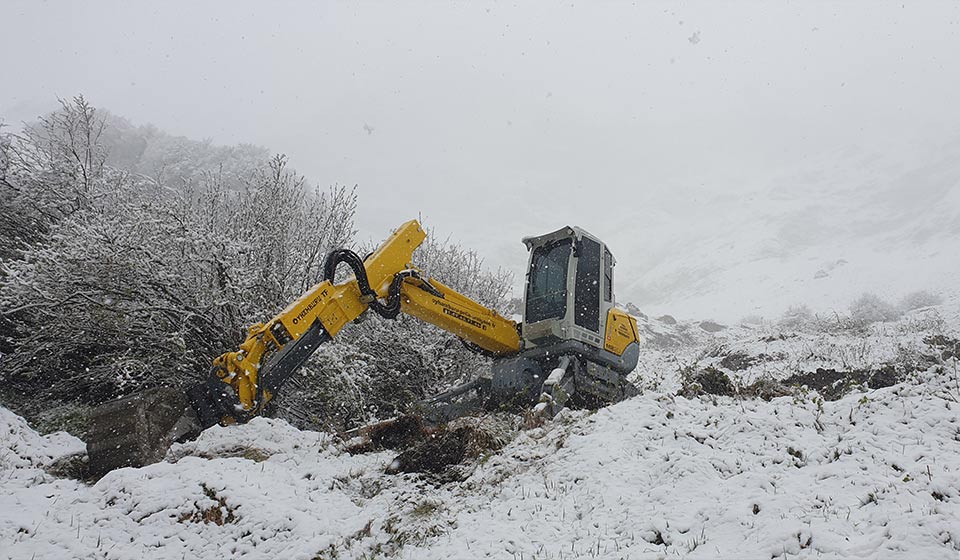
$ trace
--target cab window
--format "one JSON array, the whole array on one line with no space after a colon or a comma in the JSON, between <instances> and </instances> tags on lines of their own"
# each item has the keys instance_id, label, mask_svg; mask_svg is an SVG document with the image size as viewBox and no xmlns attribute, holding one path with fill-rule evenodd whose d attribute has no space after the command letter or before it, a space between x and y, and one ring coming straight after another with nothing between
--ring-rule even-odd
<instances>
[{"instance_id":1,"label":"cab window","mask_svg":"<svg viewBox=\"0 0 960 560\"><path fill-rule=\"evenodd\" d=\"M613 302L613 258L611 253L605 247L604 252L604 302Z\"/></svg>"},{"instance_id":2,"label":"cab window","mask_svg":"<svg viewBox=\"0 0 960 560\"><path fill-rule=\"evenodd\" d=\"M571 240L567 239L538 247L534 249L529 273L525 317L526 322L531 323L551 318L562 318L566 312L567 289L566 285L568 265L571 253Z\"/></svg>"}]
</instances>

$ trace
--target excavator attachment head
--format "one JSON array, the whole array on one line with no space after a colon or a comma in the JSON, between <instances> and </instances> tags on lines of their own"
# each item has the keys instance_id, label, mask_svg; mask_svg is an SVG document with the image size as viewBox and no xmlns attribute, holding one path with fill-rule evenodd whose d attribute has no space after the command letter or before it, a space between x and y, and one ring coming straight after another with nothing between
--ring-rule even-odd
<instances>
[{"instance_id":1,"label":"excavator attachment head","mask_svg":"<svg viewBox=\"0 0 960 560\"><path fill-rule=\"evenodd\" d=\"M162 460L173 441L200 430L195 415L184 392L168 387L158 387L106 403L94 409L91 415L91 426L87 446L90 474L100 476L114 469L129 466L143 466Z\"/></svg>"}]
</instances>

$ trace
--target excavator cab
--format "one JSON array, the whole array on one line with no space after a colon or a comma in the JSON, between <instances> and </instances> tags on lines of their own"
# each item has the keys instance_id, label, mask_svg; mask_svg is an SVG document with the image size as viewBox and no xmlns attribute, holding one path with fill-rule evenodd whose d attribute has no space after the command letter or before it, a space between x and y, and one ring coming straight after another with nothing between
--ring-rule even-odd
<instances>
[{"instance_id":1,"label":"excavator cab","mask_svg":"<svg viewBox=\"0 0 960 560\"><path fill-rule=\"evenodd\" d=\"M614 260L607 246L581 228L568 226L552 233L537 237L530 237L523 240L530 253L525 294L523 330L524 341L531 346L540 346L568 340L579 340L590 346L601 348L607 313L614 305L612 288Z\"/></svg>"},{"instance_id":2,"label":"excavator cab","mask_svg":"<svg viewBox=\"0 0 960 560\"><path fill-rule=\"evenodd\" d=\"M626 313L616 308L613 287L615 259L606 244L579 227L568 226L549 234L522 239L530 252L525 294L522 339L526 349L548 347L553 352L572 351L623 373L632 371L640 354L635 321Z\"/></svg>"},{"instance_id":3,"label":"excavator cab","mask_svg":"<svg viewBox=\"0 0 960 560\"><path fill-rule=\"evenodd\" d=\"M639 338L635 319L616 307L613 287L615 259L606 244L583 229L575 226L566 226L554 232L521 240L529 251L521 332L522 350L518 355L496 359L493 366L492 391L504 397L527 393L551 400L553 409L562 407L571 397L585 405L615 402L633 391L623 377L637 366L639 355Z\"/></svg>"}]
</instances>

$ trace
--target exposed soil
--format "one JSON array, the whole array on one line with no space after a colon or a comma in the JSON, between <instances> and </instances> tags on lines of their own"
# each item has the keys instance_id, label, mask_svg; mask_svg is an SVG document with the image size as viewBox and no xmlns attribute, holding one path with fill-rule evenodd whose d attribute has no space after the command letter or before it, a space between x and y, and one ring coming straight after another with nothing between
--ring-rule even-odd
<instances>
[{"instance_id":1,"label":"exposed soil","mask_svg":"<svg viewBox=\"0 0 960 560\"><path fill-rule=\"evenodd\" d=\"M461 463L466 457L466 452L470 435L470 429L465 427L455 430L441 433L418 443L399 454L387 469L390 474L402 472L407 473L419 473L426 472L439 474L449 466Z\"/></svg>"},{"instance_id":2,"label":"exposed soil","mask_svg":"<svg viewBox=\"0 0 960 560\"><path fill-rule=\"evenodd\" d=\"M427 425L420 416L406 416L401 417L395 422L372 432L370 436L372 444L378 448L402 449L410 446L432 434L436 430Z\"/></svg>"},{"instance_id":3,"label":"exposed soil","mask_svg":"<svg viewBox=\"0 0 960 560\"><path fill-rule=\"evenodd\" d=\"M440 427L434 432L414 443L398 455L387 470L388 473L408 472L440 474L442 480L458 480L465 471L457 466L501 449L517 434L523 423L522 416L504 413L458 418Z\"/></svg>"},{"instance_id":4,"label":"exposed soil","mask_svg":"<svg viewBox=\"0 0 960 560\"><path fill-rule=\"evenodd\" d=\"M724 368L731 371L741 371L747 369L756 363L762 361L763 356L750 356L745 353L739 352L734 352L724 356L719 365Z\"/></svg>"},{"instance_id":5,"label":"exposed soil","mask_svg":"<svg viewBox=\"0 0 960 560\"><path fill-rule=\"evenodd\" d=\"M457 479L450 477L451 468L489 452L501 449L513 436L523 423L521 416L507 414L489 414L482 416L461 417L447 424L432 425L419 416L408 415L364 427L358 430L340 435L354 438L345 450L352 454L390 449L401 451L387 468L387 474L406 473L427 473L443 475L442 479Z\"/></svg>"},{"instance_id":6,"label":"exposed soil","mask_svg":"<svg viewBox=\"0 0 960 560\"><path fill-rule=\"evenodd\" d=\"M940 334L928 337L924 339L924 343L932 347L938 351L941 360L948 360L952 358L960 358L960 341L944 335Z\"/></svg>"},{"instance_id":7,"label":"exposed soil","mask_svg":"<svg viewBox=\"0 0 960 560\"><path fill-rule=\"evenodd\" d=\"M777 335L771 335L759 338L759 340L763 342L773 342L786 340L792 338L794 338L798 335L791 333L787 334L781 333Z\"/></svg>"},{"instance_id":8,"label":"exposed soil","mask_svg":"<svg viewBox=\"0 0 960 560\"><path fill-rule=\"evenodd\" d=\"M876 389L891 386L901 381L903 376L891 365L887 365L876 371L863 370L841 371L819 368L815 372L796 374L784 380L784 384L794 386L806 386L811 389L816 389L826 400L837 400L851 390L854 386L866 383L869 388Z\"/></svg>"},{"instance_id":9,"label":"exposed soil","mask_svg":"<svg viewBox=\"0 0 960 560\"><path fill-rule=\"evenodd\" d=\"M783 382L787 385L796 386L804 386L817 391L827 400L837 400L850 390L852 385L865 383L867 376L864 372L843 372L832 369L819 368L814 372L810 372L792 375Z\"/></svg>"},{"instance_id":10,"label":"exposed soil","mask_svg":"<svg viewBox=\"0 0 960 560\"><path fill-rule=\"evenodd\" d=\"M747 354L742 352L733 352L723 357L719 364L722 368L735 372L745 370L757 364L777 359L777 357L763 353L753 356Z\"/></svg>"},{"instance_id":11,"label":"exposed soil","mask_svg":"<svg viewBox=\"0 0 960 560\"><path fill-rule=\"evenodd\" d=\"M887 365L882 368L872 373L867 381L869 389L877 389L891 386L897 383L901 380L902 376L897 373L894 367L890 365Z\"/></svg>"},{"instance_id":12,"label":"exposed soil","mask_svg":"<svg viewBox=\"0 0 960 560\"><path fill-rule=\"evenodd\" d=\"M691 398L705 393L708 394L724 396L731 396L735 393L733 384L727 374L713 367L707 367L692 374L689 378L684 380L681 394L686 397Z\"/></svg>"},{"instance_id":13,"label":"exposed soil","mask_svg":"<svg viewBox=\"0 0 960 560\"><path fill-rule=\"evenodd\" d=\"M421 441L434 436L441 428L428 425L421 416L405 415L397 418L366 426L356 432L360 439L350 445L345 449L352 454L363 453L386 449L401 450L412 446Z\"/></svg>"}]
</instances>

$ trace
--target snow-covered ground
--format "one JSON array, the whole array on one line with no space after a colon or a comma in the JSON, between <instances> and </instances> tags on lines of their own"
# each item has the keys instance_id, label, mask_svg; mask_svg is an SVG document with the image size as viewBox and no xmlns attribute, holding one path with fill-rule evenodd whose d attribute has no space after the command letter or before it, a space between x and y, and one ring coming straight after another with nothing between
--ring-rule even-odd
<instances>
[{"instance_id":1,"label":"snow-covered ground","mask_svg":"<svg viewBox=\"0 0 960 560\"><path fill-rule=\"evenodd\" d=\"M889 387L872 390L861 387L834 401L803 391L768 401L709 395L689 399L677 395L683 368L720 365L730 353L769 357L729 374L739 386L765 376L777 379L818 368L857 370L911 362L909 356L937 354L931 336L958 339L958 301L952 300L942 306L914 311L897 321L848 332L787 331L779 325L740 326L711 334L694 325L645 325L663 336L647 348L636 374L642 395L595 412L569 410L542 426L521 430L505 448L473 462L462 481L440 482L420 475L384 475L394 452L349 455L328 435L298 430L279 420L258 419L244 426L210 429L198 440L172 449L166 462L137 469L120 469L93 484L55 477L45 471L59 457L83 450L82 442L64 433L40 436L15 414L0 408L0 558L376 558L797 558L957 558L960 554L960 384L955 357L945 358Z\"/></svg>"}]
</instances>

